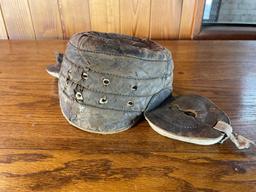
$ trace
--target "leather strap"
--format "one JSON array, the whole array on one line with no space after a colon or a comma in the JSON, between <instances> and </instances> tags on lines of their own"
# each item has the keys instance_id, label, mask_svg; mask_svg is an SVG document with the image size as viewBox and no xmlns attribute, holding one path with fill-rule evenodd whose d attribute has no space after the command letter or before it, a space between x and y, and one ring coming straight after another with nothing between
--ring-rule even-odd
<instances>
[{"instance_id":1,"label":"leather strap","mask_svg":"<svg viewBox=\"0 0 256 192\"><path fill-rule=\"evenodd\" d=\"M238 149L244 149L248 148L252 145L256 145L254 144L256 143L248 139L243 136L237 134L233 132L233 129L231 125L223 121L218 121L216 125L213 128L220 131L225 133L227 137L223 140L222 139L221 143L228 138L235 144Z\"/></svg>"}]
</instances>

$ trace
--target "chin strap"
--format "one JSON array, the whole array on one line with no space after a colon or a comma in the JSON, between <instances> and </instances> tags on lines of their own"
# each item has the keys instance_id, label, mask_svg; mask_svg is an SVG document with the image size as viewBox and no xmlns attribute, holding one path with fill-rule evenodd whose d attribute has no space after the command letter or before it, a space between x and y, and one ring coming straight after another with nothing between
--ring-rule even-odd
<instances>
[{"instance_id":1,"label":"chin strap","mask_svg":"<svg viewBox=\"0 0 256 192\"><path fill-rule=\"evenodd\" d=\"M226 138L223 138L225 139L221 141L221 143L227 139L228 138L235 144L238 149L244 149L248 148L252 145L256 145L254 144L256 143L242 136L235 133L233 133L233 129L230 124L227 123L223 121L218 121L216 125L213 128L220 131L225 133L226 134Z\"/></svg>"}]
</instances>

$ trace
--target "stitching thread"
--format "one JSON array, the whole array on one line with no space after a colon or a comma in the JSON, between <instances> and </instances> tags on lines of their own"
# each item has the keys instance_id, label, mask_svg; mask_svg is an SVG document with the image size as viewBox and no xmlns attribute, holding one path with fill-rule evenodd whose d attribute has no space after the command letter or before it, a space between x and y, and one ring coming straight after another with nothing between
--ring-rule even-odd
<instances>
[{"instance_id":1,"label":"stitching thread","mask_svg":"<svg viewBox=\"0 0 256 192\"><path fill-rule=\"evenodd\" d=\"M137 112L138 114L138 112L142 113L144 111L140 111L132 110L134 111L121 109L109 108L102 108L98 106L84 103L81 103L77 102L78 104L86 106L94 107L99 109L110 110L120 111L127 112L135 112L133 113ZM67 95L67 94L63 89L62 91L66 97L73 100L75 98L70 97L72 96Z\"/></svg>"},{"instance_id":2,"label":"stitching thread","mask_svg":"<svg viewBox=\"0 0 256 192\"><path fill-rule=\"evenodd\" d=\"M127 79L142 80L146 80L161 79L165 78L170 75L172 74L162 74L164 75L159 77L143 78L138 78L123 76L115 74L100 72L90 68L90 67L87 66L87 68L95 73L99 73L100 74L114 76L120 78ZM77 67L80 68L84 69L83 67L78 65L72 61L71 61L65 54L64 59L67 61L71 64L72 64Z\"/></svg>"},{"instance_id":3,"label":"stitching thread","mask_svg":"<svg viewBox=\"0 0 256 192\"><path fill-rule=\"evenodd\" d=\"M145 59L138 57L129 55L115 54L111 54L106 52L92 51L84 49L79 48L75 46L72 42L68 42L68 44L69 44L73 47L79 50L80 51L91 53L95 53L100 54L114 56L118 56L130 58L134 58L139 60L148 61L160 62L167 61L167 59L163 60L157 59Z\"/></svg>"},{"instance_id":4,"label":"stitching thread","mask_svg":"<svg viewBox=\"0 0 256 192\"><path fill-rule=\"evenodd\" d=\"M116 95L126 97L149 97L153 95L126 95L118 93L114 93L106 92L99 91L95 89L89 88L83 85L79 84L77 84L79 83L74 81L70 79L67 81L70 81L75 84L80 86L85 89L93 92L99 93L112 95ZM62 73L60 73L60 76L64 77L65 79L69 78L67 77ZM78 81L82 81L81 80L83 81L84 80L82 79Z\"/></svg>"}]
</instances>

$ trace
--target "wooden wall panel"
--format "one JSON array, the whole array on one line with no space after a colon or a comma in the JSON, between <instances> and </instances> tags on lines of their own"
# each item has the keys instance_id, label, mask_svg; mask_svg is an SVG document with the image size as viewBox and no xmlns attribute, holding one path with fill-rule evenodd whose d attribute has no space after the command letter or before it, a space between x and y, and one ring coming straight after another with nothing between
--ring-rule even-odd
<instances>
[{"instance_id":1,"label":"wooden wall panel","mask_svg":"<svg viewBox=\"0 0 256 192\"><path fill-rule=\"evenodd\" d=\"M57 0L28 0L31 13L32 20L35 32L36 39L62 39L63 37L60 19L60 17Z\"/></svg>"},{"instance_id":2,"label":"wooden wall panel","mask_svg":"<svg viewBox=\"0 0 256 192\"><path fill-rule=\"evenodd\" d=\"M113 32L155 39L191 39L200 32L202 18L204 5L205 0L0 0L0 39L8 38L13 39L69 39L74 33L91 30L105 32Z\"/></svg>"},{"instance_id":3,"label":"wooden wall panel","mask_svg":"<svg viewBox=\"0 0 256 192\"><path fill-rule=\"evenodd\" d=\"M201 26L203 15L205 0L196 0L195 11L193 19L192 32L192 37L194 37L199 34L200 30L201 30Z\"/></svg>"},{"instance_id":4,"label":"wooden wall panel","mask_svg":"<svg viewBox=\"0 0 256 192\"><path fill-rule=\"evenodd\" d=\"M149 36L150 22L150 1L148 0L120 0L120 21L121 33L129 35L137 36L142 37L147 37Z\"/></svg>"},{"instance_id":5,"label":"wooden wall panel","mask_svg":"<svg viewBox=\"0 0 256 192\"><path fill-rule=\"evenodd\" d=\"M92 30L104 32L115 32L119 33L120 31L120 24L119 19L120 21L119 12L119 0L90 0L90 8L91 26Z\"/></svg>"},{"instance_id":6,"label":"wooden wall panel","mask_svg":"<svg viewBox=\"0 0 256 192\"><path fill-rule=\"evenodd\" d=\"M2 13L2 10L0 10L0 39L8 39L8 37L5 25Z\"/></svg>"},{"instance_id":7,"label":"wooden wall panel","mask_svg":"<svg viewBox=\"0 0 256 192\"><path fill-rule=\"evenodd\" d=\"M182 0L152 0L151 7L151 20L150 37L154 39L178 39L179 35L179 29L181 17L182 5Z\"/></svg>"},{"instance_id":8,"label":"wooden wall panel","mask_svg":"<svg viewBox=\"0 0 256 192\"><path fill-rule=\"evenodd\" d=\"M70 37L71 36L75 33L85 31L89 31L91 28L90 17L89 4L89 0L59 0L59 5L62 21L63 31L64 37L65 39Z\"/></svg>"},{"instance_id":9,"label":"wooden wall panel","mask_svg":"<svg viewBox=\"0 0 256 192\"><path fill-rule=\"evenodd\" d=\"M9 38L12 39L35 39L35 35L31 18L31 16L27 0L0 0L3 15L8 33Z\"/></svg>"},{"instance_id":10,"label":"wooden wall panel","mask_svg":"<svg viewBox=\"0 0 256 192\"><path fill-rule=\"evenodd\" d=\"M183 0L182 11L181 19L180 24L179 40L180 39L191 39L192 35L192 29L194 16L196 3L197 3L197 0Z\"/></svg>"}]
</instances>

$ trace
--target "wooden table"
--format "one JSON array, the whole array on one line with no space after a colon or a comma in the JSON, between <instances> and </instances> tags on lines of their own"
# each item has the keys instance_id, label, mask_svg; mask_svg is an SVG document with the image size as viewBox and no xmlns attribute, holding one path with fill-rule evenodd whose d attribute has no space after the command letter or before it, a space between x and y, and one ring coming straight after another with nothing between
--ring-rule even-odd
<instances>
[{"instance_id":1,"label":"wooden table","mask_svg":"<svg viewBox=\"0 0 256 192\"><path fill-rule=\"evenodd\" d=\"M228 192L236 191L256 192L256 148L238 151L231 142L227 141L223 145L205 146L198 146L169 139L161 136L152 130L144 120L134 127L122 133L107 136L88 133L75 128L68 124L61 114L58 102L57 87L57 81L47 74L45 70L47 65L54 62L54 54L59 51L64 51L66 41L1 41L0 47L0 192L50 191L81 192L87 191L94 192L126 192L139 191L154 192L158 191L211 192L223 191ZM172 51L175 64L174 91L178 94L188 94L193 93L207 96L230 115L235 131L256 141L256 41L162 41L160 43L166 46Z\"/></svg>"}]
</instances>

